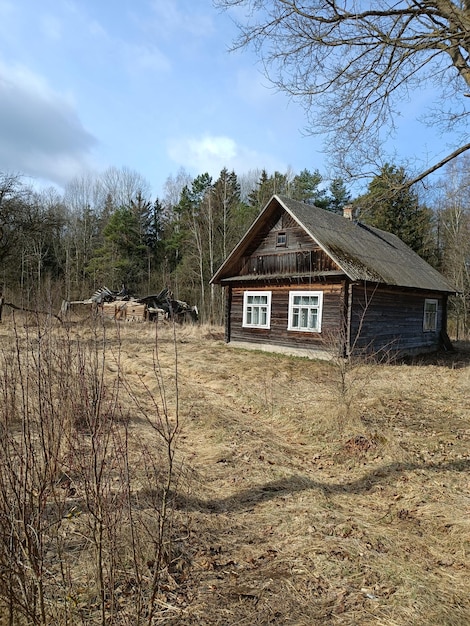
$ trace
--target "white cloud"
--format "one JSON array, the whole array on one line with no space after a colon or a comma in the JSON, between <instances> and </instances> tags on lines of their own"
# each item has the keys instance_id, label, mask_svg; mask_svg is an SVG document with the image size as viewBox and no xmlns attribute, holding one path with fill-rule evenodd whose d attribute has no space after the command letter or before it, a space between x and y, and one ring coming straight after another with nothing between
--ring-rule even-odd
<instances>
[{"instance_id":1,"label":"white cloud","mask_svg":"<svg viewBox=\"0 0 470 626\"><path fill-rule=\"evenodd\" d=\"M61 21L54 16L48 15L42 18L40 22L41 24L41 29L47 39L55 41L59 41L62 36L62 25Z\"/></svg>"},{"instance_id":2,"label":"white cloud","mask_svg":"<svg viewBox=\"0 0 470 626\"><path fill-rule=\"evenodd\" d=\"M170 60L157 48L151 45L147 46L139 46L127 47L127 61L128 71L134 73L136 68L140 68L142 70L151 70L159 72L164 71L169 71L171 68Z\"/></svg>"},{"instance_id":3,"label":"white cloud","mask_svg":"<svg viewBox=\"0 0 470 626\"><path fill-rule=\"evenodd\" d=\"M0 87L2 94L0 101L0 170L18 172L28 176L43 178L62 185L71 176L85 166L96 140L83 126L70 99L53 91L41 77L22 66L10 67L0 61Z\"/></svg>"},{"instance_id":4,"label":"white cloud","mask_svg":"<svg viewBox=\"0 0 470 626\"><path fill-rule=\"evenodd\" d=\"M173 139L168 144L168 155L177 164L197 174L208 173L216 178L224 167L239 174L255 169L265 167L268 171L283 170L286 166L277 159L268 154L264 154L244 146L240 146L230 137L219 135L206 135L198 138L192 137Z\"/></svg>"},{"instance_id":5,"label":"white cloud","mask_svg":"<svg viewBox=\"0 0 470 626\"><path fill-rule=\"evenodd\" d=\"M179 9L175 0L153 0L152 5L156 18L157 18L154 25L159 33L166 38L173 36L177 32L185 32L195 36L206 36L214 30L213 21L209 13L209 8L206 14L198 14L194 12L194 8L198 4L192 2ZM180 6L185 3L179 2Z\"/></svg>"},{"instance_id":6,"label":"white cloud","mask_svg":"<svg viewBox=\"0 0 470 626\"><path fill-rule=\"evenodd\" d=\"M236 74L236 88L239 98L246 102L251 106L265 106L270 100L275 92L275 89L255 66L250 66L238 70Z\"/></svg>"},{"instance_id":7,"label":"white cloud","mask_svg":"<svg viewBox=\"0 0 470 626\"><path fill-rule=\"evenodd\" d=\"M105 28L96 20L90 20L87 25L87 29L92 38L95 38L99 40L108 41L108 34Z\"/></svg>"}]
</instances>

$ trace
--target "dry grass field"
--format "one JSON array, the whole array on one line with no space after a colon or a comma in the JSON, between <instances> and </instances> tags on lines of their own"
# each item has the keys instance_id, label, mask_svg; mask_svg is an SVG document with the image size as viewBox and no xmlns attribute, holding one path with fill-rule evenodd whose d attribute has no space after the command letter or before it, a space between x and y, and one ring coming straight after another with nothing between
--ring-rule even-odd
<instances>
[{"instance_id":1,"label":"dry grass field","mask_svg":"<svg viewBox=\"0 0 470 626\"><path fill-rule=\"evenodd\" d=\"M170 488L172 543L165 580L159 587L153 623L187 625L293 625L462 626L470 624L470 349L461 344L455 352L406 362L379 365L370 363L345 368L342 364L230 348L224 344L222 329L206 327L161 327L156 338L153 324L106 325L106 341L99 334L98 350L105 349L105 377L111 387L120 379L119 407L128 417L129 442L150 441L153 434L148 416L161 409L162 393L170 425L179 417L175 445L175 471ZM110 618L82 617L80 623L135 624L126 604L135 601L121 587L119 605ZM57 326L47 331L87 345L97 341L97 331L79 323L66 331ZM5 355L25 329L7 317L0 326L0 351ZM138 450L131 450L130 459L138 462Z\"/></svg>"}]
</instances>

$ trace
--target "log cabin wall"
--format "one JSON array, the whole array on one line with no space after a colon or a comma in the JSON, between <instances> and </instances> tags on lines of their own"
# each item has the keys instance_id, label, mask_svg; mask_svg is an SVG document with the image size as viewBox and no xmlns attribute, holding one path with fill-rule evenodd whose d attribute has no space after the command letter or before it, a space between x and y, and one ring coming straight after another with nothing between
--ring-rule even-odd
<instances>
[{"instance_id":1,"label":"log cabin wall","mask_svg":"<svg viewBox=\"0 0 470 626\"><path fill-rule=\"evenodd\" d=\"M322 351L343 347L342 354L347 355L353 347L358 353L391 351L412 354L437 350L445 338L447 295L453 291L448 283L404 245L387 233L379 233L363 225L360 229L349 221L317 208L274 196L242 240L218 271L213 281L226 287L226 340L257 345L307 349ZM289 330L289 291L323 291L322 332ZM243 295L245 291L264 291L271 291L270 327L243 327ZM436 329L424 331L424 313L426 298L438 303ZM250 315L264 316L265 310L254 301L250 306ZM411 275L401 276L400 268L405 261L412 270ZM429 303L427 319L434 319L433 303ZM352 282L360 279L373 280L380 284ZM340 267L322 249L328 249L331 255L339 260ZM389 280L402 287L386 285L381 281ZM297 319L292 325L301 326Z\"/></svg>"},{"instance_id":2,"label":"log cabin wall","mask_svg":"<svg viewBox=\"0 0 470 626\"><path fill-rule=\"evenodd\" d=\"M355 284L351 286L352 290L351 330L350 347L355 352L402 352L410 354L438 350L441 344L440 334L446 321L442 314L445 308L445 296L441 293L406 290L384 286L378 287ZM424 311L424 303L427 298L438 300L437 331L423 331Z\"/></svg>"},{"instance_id":3,"label":"log cabin wall","mask_svg":"<svg viewBox=\"0 0 470 626\"><path fill-rule=\"evenodd\" d=\"M329 284L321 283L269 285L264 284L232 285L226 289L231 293L226 298L231 302L230 313L225 326L230 328L229 336L225 340L234 341L249 342L255 344L272 344L290 348L315 349L326 350L337 347L337 341L344 319L344 296L345 290L343 281ZM310 332L288 331L288 318L289 294L290 290L315 291L323 291L322 333ZM267 291L272 291L270 329L249 328L243 327L243 295L246 290Z\"/></svg>"}]
</instances>

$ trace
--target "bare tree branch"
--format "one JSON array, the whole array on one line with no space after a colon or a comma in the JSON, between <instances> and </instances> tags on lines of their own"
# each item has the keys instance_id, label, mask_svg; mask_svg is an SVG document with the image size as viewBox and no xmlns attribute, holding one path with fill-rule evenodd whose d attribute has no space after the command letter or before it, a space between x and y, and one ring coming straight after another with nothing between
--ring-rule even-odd
<instances>
[{"instance_id":1,"label":"bare tree branch","mask_svg":"<svg viewBox=\"0 0 470 626\"><path fill-rule=\"evenodd\" d=\"M411 186L421 181L428 176L444 166L455 158L459 156L469 150L470 150L470 143L460 147L435 164L431 167L422 172L417 176L409 181L408 186L412 187Z\"/></svg>"},{"instance_id":2,"label":"bare tree branch","mask_svg":"<svg viewBox=\"0 0 470 626\"><path fill-rule=\"evenodd\" d=\"M404 102L409 101L416 90L432 89L436 97L421 114L428 112L427 123L448 132L460 130L462 143L468 142L469 104L464 97L470 86L470 12L464 0L401 0L397 2L373 0L367 4L330 0L214 0L216 6L228 10L242 7L248 9L246 20L238 21L239 37L234 43L234 48L254 47L263 62L267 77L277 87L302 103L306 110L309 133L326 135L326 152L347 164L348 170L358 176L369 163L364 158L369 147L374 154L393 133ZM460 148L456 147L450 154L420 175L420 180L460 154Z\"/></svg>"}]
</instances>

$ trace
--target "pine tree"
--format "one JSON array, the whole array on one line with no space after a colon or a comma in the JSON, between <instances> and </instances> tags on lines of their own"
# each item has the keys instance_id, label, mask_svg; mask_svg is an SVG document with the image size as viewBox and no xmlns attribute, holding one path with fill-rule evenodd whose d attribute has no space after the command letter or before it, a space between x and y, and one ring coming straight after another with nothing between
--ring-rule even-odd
<instances>
[{"instance_id":1,"label":"pine tree","mask_svg":"<svg viewBox=\"0 0 470 626\"><path fill-rule=\"evenodd\" d=\"M230 172L225 168L220 173L219 177L213 187L212 193L214 201L214 212L218 217L216 226L218 234L219 245L216 255L216 263L220 264L226 257L231 248L237 243L238 239L233 236L234 226L237 220L237 213L241 203L240 196L240 188L237 177L234 171Z\"/></svg>"},{"instance_id":2,"label":"pine tree","mask_svg":"<svg viewBox=\"0 0 470 626\"><path fill-rule=\"evenodd\" d=\"M142 281L145 274L146 256L146 247L141 238L139 221L130 208L121 207L112 214L103 230L104 241L102 246L96 250L94 255L86 269L88 274L93 276L95 285L105 284L113 289L120 288L122 284L132 291L136 291Z\"/></svg>"},{"instance_id":3,"label":"pine tree","mask_svg":"<svg viewBox=\"0 0 470 626\"><path fill-rule=\"evenodd\" d=\"M392 233L399 237L409 246L422 257L431 262L435 259L435 252L436 248L433 230L433 215L431 210L420 203L418 194L407 186L408 178L403 168L387 164L382 168L381 173L372 180L368 187L368 192L357 200L355 204L359 207L359 217L363 222Z\"/></svg>"},{"instance_id":4,"label":"pine tree","mask_svg":"<svg viewBox=\"0 0 470 626\"><path fill-rule=\"evenodd\" d=\"M346 187L342 178L336 178L331 181L329 187L328 202L327 209L333 212L337 213L341 213L344 206L348 204L351 200L351 195L348 191Z\"/></svg>"},{"instance_id":5,"label":"pine tree","mask_svg":"<svg viewBox=\"0 0 470 626\"><path fill-rule=\"evenodd\" d=\"M182 192L178 210L181 217L180 222L182 238L185 244L185 252L182 262L178 268L178 280L180 288L187 289L190 294L190 284L197 284L199 293L199 306L202 319L206 319L207 314L206 299L206 288L210 278L209 268L213 257L213 250L215 233L211 192L212 188L212 179L207 172L193 179L191 187L185 186ZM195 298L197 292L191 295L191 299Z\"/></svg>"},{"instance_id":6,"label":"pine tree","mask_svg":"<svg viewBox=\"0 0 470 626\"><path fill-rule=\"evenodd\" d=\"M256 187L248 196L248 204L256 210L256 214L260 212L274 194L285 195L288 193L289 183L287 174L283 174L277 171L269 177L265 169L263 169Z\"/></svg>"},{"instance_id":7,"label":"pine tree","mask_svg":"<svg viewBox=\"0 0 470 626\"><path fill-rule=\"evenodd\" d=\"M322 208L326 208L327 205L326 190L320 188L323 178L317 169L312 172L307 169L303 169L299 174L295 176L290 186L289 185L288 195L293 199Z\"/></svg>"}]
</instances>

